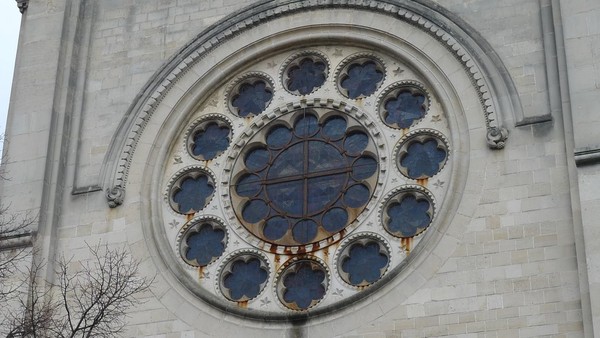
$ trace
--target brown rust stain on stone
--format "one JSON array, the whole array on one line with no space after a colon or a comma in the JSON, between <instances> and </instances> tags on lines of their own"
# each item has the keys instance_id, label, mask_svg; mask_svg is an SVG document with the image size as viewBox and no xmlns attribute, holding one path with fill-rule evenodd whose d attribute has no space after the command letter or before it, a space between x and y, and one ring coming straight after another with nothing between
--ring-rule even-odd
<instances>
[{"instance_id":1,"label":"brown rust stain on stone","mask_svg":"<svg viewBox=\"0 0 600 338\"><path fill-rule=\"evenodd\" d=\"M405 251L408 255L412 249L412 243L413 239L412 237L410 238L402 238L401 241L401 246Z\"/></svg>"},{"instance_id":2,"label":"brown rust stain on stone","mask_svg":"<svg viewBox=\"0 0 600 338\"><path fill-rule=\"evenodd\" d=\"M278 271L280 266L281 266L281 260L280 255L278 255L276 254L274 258L275 267L275 271Z\"/></svg>"}]
</instances>

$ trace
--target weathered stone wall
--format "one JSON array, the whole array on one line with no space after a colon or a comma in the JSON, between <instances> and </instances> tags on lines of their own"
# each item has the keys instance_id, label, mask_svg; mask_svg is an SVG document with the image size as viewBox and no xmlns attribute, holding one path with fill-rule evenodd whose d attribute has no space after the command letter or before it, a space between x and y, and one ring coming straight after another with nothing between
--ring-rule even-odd
<instances>
[{"instance_id":1,"label":"weathered stone wall","mask_svg":"<svg viewBox=\"0 0 600 338\"><path fill-rule=\"evenodd\" d=\"M481 134L471 137L471 155L469 184L480 189L461 202L473 213L468 217L459 214L448 231L456 241L442 261L423 260L421 269L430 270L433 277L423 280L421 273L407 277L405 283L423 283L418 290L402 299L374 297L357 302L355 311L344 310L344 316L322 316L302 327L244 320L205 305L210 316L199 312L191 303L175 304L170 279L159 274L154 290L145 296L146 302L131 314L126 334L131 337L280 336L434 337L439 336L490 337L591 337L600 330L600 294L596 291L600 282L600 247L596 244L600 178L596 162L599 139L596 133L600 100L600 4L593 0L451 1L436 1L453 16L465 22L497 53L516 89L522 111L503 115L503 124L511 133L504 149L493 150L486 148L483 119L469 121L470 130ZM103 171L112 140L147 83L197 35L226 16L257 1L212 0L208 1L177 0L113 1L31 0L23 21L8 123L5 167L12 179L2 183L2 196L17 211L29 211L39 215L37 243L49 261L59 252L73 254L76 260L86 260L87 243L127 244L135 256L144 260L144 272L149 275L157 273L157 255L146 244L141 218L146 202L143 198L145 167L160 166L137 157L127 183L142 188L127 190L125 204L113 209L108 207L103 189L110 173ZM375 313L361 313L364 302L381 309ZM159 146L141 143L139 154ZM293 17L316 15L311 10ZM358 326L366 316L370 324Z\"/></svg>"}]
</instances>

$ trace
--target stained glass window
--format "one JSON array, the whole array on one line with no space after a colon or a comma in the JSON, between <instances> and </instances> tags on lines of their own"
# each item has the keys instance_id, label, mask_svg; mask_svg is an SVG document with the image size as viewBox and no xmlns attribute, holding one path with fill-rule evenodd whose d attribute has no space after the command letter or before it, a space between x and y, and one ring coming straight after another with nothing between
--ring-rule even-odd
<instances>
[{"instance_id":1,"label":"stained glass window","mask_svg":"<svg viewBox=\"0 0 600 338\"><path fill-rule=\"evenodd\" d=\"M191 153L199 159L204 160L211 160L223 152L228 148L230 141L230 135L231 131L228 126L220 126L215 122L209 122L197 130L193 136L193 143L190 145Z\"/></svg>"},{"instance_id":2,"label":"stained glass window","mask_svg":"<svg viewBox=\"0 0 600 338\"><path fill-rule=\"evenodd\" d=\"M354 99L364 96L368 96L374 93L385 76L383 72L374 61L367 61L363 63L354 63L350 65L347 71L347 75L341 81L341 87L346 90L349 98Z\"/></svg>"},{"instance_id":3,"label":"stained glass window","mask_svg":"<svg viewBox=\"0 0 600 338\"><path fill-rule=\"evenodd\" d=\"M237 114L242 117L245 117L251 114L257 115L264 111L266 107L271 100L273 96L272 90L268 86L266 82L262 80L259 80L252 83L243 83L240 87L238 93L232 98L232 106L237 109Z\"/></svg>"},{"instance_id":4,"label":"stained glass window","mask_svg":"<svg viewBox=\"0 0 600 338\"><path fill-rule=\"evenodd\" d=\"M423 142L415 142L410 144L407 148L406 154L403 155L400 161L401 166L405 168L409 177L415 179L425 178L434 176L440 169L441 165L445 162L447 154L445 150L439 147L437 141L433 139L430 139Z\"/></svg>"},{"instance_id":5,"label":"stained glass window","mask_svg":"<svg viewBox=\"0 0 600 338\"><path fill-rule=\"evenodd\" d=\"M341 261L341 269L346 273L347 279L346 281L353 285L367 285L375 282L382 276L383 270L387 265L389 261L388 255L382 253L381 250L380 244L373 242L363 244L361 243L352 244L349 249L346 257Z\"/></svg>"},{"instance_id":6,"label":"stained glass window","mask_svg":"<svg viewBox=\"0 0 600 338\"><path fill-rule=\"evenodd\" d=\"M424 77L406 65L401 66L401 61L374 51L348 46L333 49L326 45L309 50L277 53L242 66L241 74L224 74L229 81L201 98L190 124L173 144L171 158L164 166L166 210L162 210L165 238L176 239L179 260L192 283L197 281L196 293L227 310L248 317L267 315L279 318L299 318L315 311L329 312L352 303L365 291L395 269L400 269L413 248L424 238L422 234L432 225L441 202L447 194L451 149L445 135L450 135L450 126L439 100L426 86Z\"/></svg>"},{"instance_id":7,"label":"stained glass window","mask_svg":"<svg viewBox=\"0 0 600 338\"><path fill-rule=\"evenodd\" d=\"M348 121L340 115L334 115L322 120L317 111L301 111L291 128L275 121L272 126L266 129L264 147L253 142L245 156L239 178L234 182L235 192L238 196L248 198L241 208L241 218L247 225L248 229L263 239L280 244L293 245L306 244L321 240L343 229L353 220L346 209L351 208L359 210L365 207L373 191L363 182L377 176L377 160L366 150L373 143L365 131L355 128L351 131L347 130ZM256 231L256 226L250 224L258 224L262 231ZM353 210L352 215L358 214Z\"/></svg>"},{"instance_id":8,"label":"stained glass window","mask_svg":"<svg viewBox=\"0 0 600 338\"><path fill-rule=\"evenodd\" d=\"M205 266L212 262L215 259L222 255L225 249L225 245L224 241L225 237L225 232L221 229L214 229L212 225L207 223L201 225L199 231L193 233L186 238L187 249L185 254L186 260L194 262L199 266Z\"/></svg>"},{"instance_id":9,"label":"stained glass window","mask_svg":"<svg viewBox=\"0 0 600 338\"><path fill-rule=\"evenodd\" d=\"M283 299L287 306L302 310L307 309L324 297L326 289L325 271L314 264L306 261L301 261L287 268L293 271L284 274L283 281Z\"/></svg>"},{"instance_id":10,"label":"stained glass window","mask_svg":"<svg viewBox=\"0 0 600 338\"><path fill-rule=\"evenodd\" d=\"M178 212L184 214L194 213L203 209L214 192L214 184L211 178L205 174L199 173L193 173L190 175L186 175L179 180L179 184L173 187L171 193L173 204L173 208Z\"/></svg>"},{"instance_id":11,"label":"stained glass window","mask_svg":"<svg viewBox=\"0 0 600 338\"><path fill-rule=\"evenodd\" d=\"M388 125L400 128L408 128L413 125L414 122L422 118L426 114L425 99L425 95L419 92L415 93L411 93L410 91L400 91L397 96L386 101L385 106L384 120Z\"/></svg>"},{"instance_id":12,"label":"stained glass window","mask_svg":"<svg viewBox=\"0 0 600 338\"><path fill-rule=\"evenodd\" d=\"M223 285L227 290L227 296L234 301L245 301L256 297L261 291L268 276L268 273L265 268L261 266L261 261L257 258L252 257L248 259L237 259L232 262L230 267L228 273L224 274L223 281Z\"/></svg>"},{"instance_id":13,"label":"stained glass window","mask_svg":"<svg viewBox=\"0 0 600 338\"><path fill-rule=\"evenodd\" d=\"M302 95L305 95L309 94L324 83L326 79L326 66L324 62L316 61L316 62L309 58L305 58L300 61L299 65L291 66L288 71L288 81L287 85L289 90L293 92L295 91Z\"/></svg>"},{"instance_id":14,"label":"stained glass window","mask_svg":"<svg viewBox=\"0 0 600 338\"><path fill-rule=\"evenodd\" d=\"M388 231L398 237L407 238L412 237L420 233L428 227L431 221L431 206L429 201L425 198L417 199L413 194L406 194L400 201L390 203L387 207L385 211L387 215L387 221L384 225Z\"/></svg>"}]
</instances>

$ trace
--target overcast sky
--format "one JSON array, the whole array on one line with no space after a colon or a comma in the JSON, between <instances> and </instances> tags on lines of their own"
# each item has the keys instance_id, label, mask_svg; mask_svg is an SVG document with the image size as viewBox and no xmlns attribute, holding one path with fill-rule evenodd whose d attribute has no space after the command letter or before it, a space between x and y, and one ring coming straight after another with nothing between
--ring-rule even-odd
<instances>
[{"instance_id":1,"label":"overcast sky","mask_svg":"<svg viewBox=\"0 0 600 338\"><path fill-rule=\"evenodd\" d=\"M0 132L4 133L6 122L6 116L8 109L14 64L19 31L20 25L21 15L14 0L0 0L0 90Z\"/></svg>"}]
</instances>

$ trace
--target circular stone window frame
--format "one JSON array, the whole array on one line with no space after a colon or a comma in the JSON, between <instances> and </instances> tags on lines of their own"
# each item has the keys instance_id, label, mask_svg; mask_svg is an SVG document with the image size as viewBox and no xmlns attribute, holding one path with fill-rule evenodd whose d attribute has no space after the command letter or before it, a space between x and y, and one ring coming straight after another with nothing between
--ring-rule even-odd
<instances>
[{"instance_id":1,"label":"circular stone window frame","mask_svg":"<svg viewBox=\"0 0 600 338\"><path fill-rule=\"evenodd\" d=\"M242 250L238 250L231 253L224 258L218 268L217 272L217 276L215 287L218 291L221 294L229 301L236 304L242 303L246 303L251 300L259 298L264 293L267 288L267 285L273 272L268 262L268 258L261 252L257 250L244 249ZM260 290L256 296L251 298L245 297L243 299L237 300L232 299L224 284L225 274L229 272L230 274L232 265L237 261L241 260L247 263L247 262L253 258L258 259L260 263L260 268L264 268L267 273L267 278L259 286Z\"/></svg>"},{"instance_id":2,"label":"circular stone window frame","mask_svg":"<svg viewBox=\"0 0 600 338\"><path fill-rule=\"evenodd\" d=\"M385 88L379 96L376 104L380 119L388 127L397 130L408 130L416 126L428 115L431 104L431 96L425 86L419 82L414 80L404 80L392 84ZM384 115L387 111L385 106L389 100L394 98L404 91L407 91L413 94L418 91L425 96L425 102L423 103L425 111L422 117L413 121L410 126L406 128L402 128L398 126L391 125L387 123Z\"/></svg>"},{"instance_id":3,"label":"circular stone window frame","mask_svg":"<svg viewBox=\"0 0 600 338\"><path fill-rule=\"evenodd\" d=\"M216 114L208 114L194 121L188 128L184 136L184 144L183 146L189 156L194 159L200 161L213 161L227 152L234 138L233 128L231 120L224 115L215 113ZM216 123L218 127L227 126L229 129L229 145L225 150L221 151L211 159L205 159L200 155L194 155L193 152L194 140L195 136L209 124Z\"/></svg>"},{"instance_id":4,"label":"circular stone window frame","mask_svg":"<svg viewBox=\"0 0 600 338\"><path fill-rule=\"evenodd\" d=\"M334 79L338 92L349 100L360 100L375 95L380 89L385 82L388 76L385 62L375 54L371 53L357 53L348 56L341 61L334 72ZM383 76L381 80L377 82L375 90L370 95L362 95L362 94L355 98L350 98L348 92L341 84L344 80L344 76L347 76L349 68L354 64L358 64L363 65L370 61L376 64L376 69L382 72Z\"/></svg>"},{"instance_id":5,"label":"circular stone window frame","mask_svg":"<svg viewBox=\"0 0 600 338\"><path fill-rule=\"evenodd\" d=\"M299 96L303 96L312 94L316 92L323 87L324 84L328 81L330 81L329 77L330 75L331 63L328 57L323 53L317 50L308 50L306 51L300 52L292 54L282 65L280 69L279 77L281 80L281 84L284 89L288 92L294 95ZM306 94L300 94L297 90L295 91L290 90L288 82L290 80L289 75L289 71L292 67L297 66L305 59L310 58L314 62L317 60L323 62L325 65L324 75L325 75L324 83L317 87L313 89L310 93Z\"/></svg>"},{"instance_id":6,"label":"circular stone window frame","mask_svg":"<svg viewBox=\"0 0 600 338\"><path fill-rule=\"evenodd\" d=\"M371 316L355 316L351 326L331 325L360 309L370 313L390 313L435 274L455 250L476 209L476 202L481 198L486 157L481 155L482 142L494 150L503 148L507 137L501 112L515 116L522 115L516 89L501 60L490 45L461 19L428 0L373 0L368 4L360 3L323 5L316 2L305 2L292 6L273 1L263 1L260 6L245 9L231 15L198 36L165 64L141 91L123 119L109 148L101 174L109 206L113 208L123 204L116 213L140 213L140 219L128 218L127 225L136 230L128 233L127 242L137 253L145 248L149 275L159 271L158 285L164 292L157 296L162 304L189 325L203 332L218 332L213 328L201 327L197 320L199 314L219 322L219 332L244 325L247 334L259 334L266 329L288 329L290 321L300 320L314 332L344 334L371 321ZM165 237L162 221L162 212L159 207L163 164L169 160L171 145L165 141L180 135L181 126L188 123L189 113L210 100L210 92L224 81L224 76L235 72L240 66L293 46L311 46L324 42L341 45L349 43L363 46L395 55L412 69L419 70L442 106L451 130L454 162L446 185L448 190L464 196L446 200L426 237L403 263L386 274L381 281L366 289L360 297L351 297L333 307L322 307L311 310L309 316L274 315L258 310L249 312L234 306L223 305L220 299L197 289L197 283L181 270ZM304 11L323 11L325 15L304 16ZM351 18L356 27L349 37L347 24ZM218 72L211 63L198 60L219 60ZM393 33L385 29L391 25L399 28ZM289 20L297 14L302 15L303 20ZM259 323L254 319L269 320L269 324ZM269 23L269 29L265 31L263 23ZM356 15L356 11L363 11L364 15ZM224 312L232 315L223 317Z\"/></svg>"},{"instance_id":7,"label":"circular stone window frame","mask_svg":"<svg viewBox=\"0 0 600 338\"><path fill-rule=\"evenodd\" d=\"M265 112L271 104L275 95L275 82L267 73L259 72L248 72L238 76L230 82L225 91L225 103L230 113L238 117L247 118L251 119ZM271 93L271 99L265 104L265 108L259 113L251 113L245 116L239 115L238 109L233 105L233 101L242 86L246 84L253 84L259 81L264 81Z\"/></svg>"},{"instance_id":8,"label":"circular stone window frame","mask_svg":"<svg viewBox=\"0 0 600 338\"><path fill-rule=\"evenodd\" d=\"M370 140L369 144L373 146L369 155L379 160L377 174L375 179L363 180L372 191L370 199L353 221L348 223L345 228L335 233L331 236L309 244L289 245L283 245L277 244L253 234L253 232L261 233L262 222L250 224L251 230L234 209L239 208L239 215L247 198L243 198L232 192L233 188L226 188L221 194L222 198L230 201L226 210L232 229L249 244L261 248L268 248L268 251L279 254L285 254L301 252L310 252L327 247L343 238L345 234L354 230L360 221L366 217L365 212L371 212L374 204L381 193L381 187L386 177L387 157L378 155L377 151L385 152L387 147L381 138L382 132L370 117L355 106L341 102L328 100L327 102L295 102L276 108L268 114L261 117L260 122L253 124L243 132L242 139L238 142L236 151L232 152L224 169L224 173L232 173L225 176L220 185L224 187L240 179L245 173L241 167L245 158L243 154L245 149L254 149L265 145L267 132L260 133L274 122L273 127L284 125L293 130L294 122L303 114L298 110L303 108L330 110L319 116L318 120L323 122L332 116L337 115L343 116L348 123L346 130L350 132L357 130L366 131ZM261 141L253 139L260 134ZM236 220L239 225L234 225ZM348 120L354 120L353 124Z\"/></svg>"},{"instance_id":9,"label":"circular stone window frame","mask_svg":"<svg viewBox=\"0 0 600 338\"><path fill-rule=\"evenodd\" d=\"M177 297L182 302L189 302L201 312L211 313L218 318L223 310L244 318L266 319L280 323L295 318L303 318L307 315L302 311L296 316L292 313L275 314L270 312L265 312L255 309L250 313L242 308L224 305L221 298L198 289L196 281L191 279L177 268L177 264L166 263L162 265L165 271L172 271L172 275L168 276L164 275L169 281L169 287L178 290L170 296ZM316 319L324 315L330 318L337 318L346 313L345 309L360 299L385 297L387 293L394 292L395 286L410 278L409 273L414 270L404 267L417 265L423 260L434 253L424 245L420 245L413 249L411 255L401 264L388 273L377 283L362 291L360 295L353 295L334 305L326 305L309 309L310 317ZM175 137L180 132L177 128L184 122L185 116L182 111L190 112L198 108L198 105L207 102L210 98L209 92L223 80L210 80L210 78L221 79L223 74L212 74L206 82L202 83L200 87L193 90L196 94L192 96L187 96L184 100L179 102L177 108L168 108L161 114L166 114L165 118L170 117L168 124L156 132L163 140ZM158 234L150 236L152 246L158 247L157 255L161 261L170 262L168 243L156 239L161 238L161 224L153 223L152 233ZM282 108L287 109L293 109L301 103L294 102L283 107L277 108L251 120L250 126L242 133L253 134L253 124L263 125L269 119L276 116ZM335 30L329 30L327 36L307 42L309 47L314 43L326 42L345 44L347 40L332 38L332 32L335 36ZM451 116L458 116L461 109L453 105L455 101L443 99L444 110ZM442 98L449 93L444 90L441 83L445 83L443 79L433 80L428 81L435 88L434 92L439 93ZM293 247L288 250L280 249L274 250L276 254L283 254L287 252L294 254L300 252L299 247ZM243 144L234 144L234 146L227 156L235 156ZM416 59L407 59L400 57L402 61L407 63L417 70L421 68L412 64ZM437 232L431 232L431 241L444 240ZM366 47L378 42L370 39L358 41ZM452 180L448 185L450 190L456 184L461 185L461 180ZM150 176L160 182L160 174L157 169ZM470 101L474 110L481 103L477 99ZM326 102L316 101L306 101L306 104L326 104ZM216 313L206 308L206 303L213 305ZM332 104L344 107L348 105L343 102L333 102ZM160 163L168 159L158 156L155 163ZM248 54L253 58L247 58L246 62L254 61L257 55ZM272 48L273 52L277 51L277 44L264 47ZM233 73L240 67L235 61L235 67L230 68ZM396 55L393 51L388 50L383 46L376 45L390 53ZM406 290L414 290L418 284L413 284ZM375 293L381 289L387 290L380 295ZM309 29L308 34L318 34L318 32ZM380 131L374 130L381 138L384 134ZM300 35L297 46L301 46L302 39ZM361 306L368 306L368 302L360 302ZM268 49L260 49L264 53L269 54ZM333 241L338 241L342 236L334 237ZM234 231L238 230L235 224L231 224ZM451 248L456 245L451 243L445 248ZM248 326L248 321L242 319L243 324ZM152 186L151 180L147 184L148 189ZM193 299L188 295L194 295L199 299ZM343 29L345 33L339 32L343 37L347 30ZM170 152L165 149L163 155ZM147 211L152 213L155 207ZM194 323L194 319L190 318L190 323ZM362 111L356 114L365 115ZM440 254L441 257L446 257L446 254ZM405 53L400 51L398 55L402 55ZM453 209L450 202L448 208ZM244 239L252 244L252 240ZM455 130L467 128L464 126ZM151 191L144 189L147 194ZM155 216L159 220L162 216ZM423 244L430 244L424 240ZM420 255L421 251L427 254ZM372 117L378 119L378 115ZM457 138L456 143L461 142ZM394 279L395 275L400 277ZM377 126L377 122L372 125Z\"/></svg>"},{"instance_id":10,"label":"circular stone window frame","mask_svg":"<svg viewBox=\"0 0 600 338\"><path fill-rule=\"evenodd\" d=\"M448 139L440 132L434 129L426 128L416 129L403 136L398 142L393 152L394 160L397 170L399 170L402 175L408 179L413 181L428 180L439 174L450 160L451 150ZM439 164L437 172L431 176L421 176L417 178L413 178L408 175L408 169L400 164L403 158L408 152L408 147L409 147L416 142L422 143L430 139L434 139L437 143L437 149L441 149L445 151L446 155L443 163Z\"/></svg>"},{"instance_id":11,"label":"circular stone window frame","mask_svg":"<svg viewBox=\"0 0 600 338\"><path fill-rule=\"evenodd\" d=\"M291 310L298 313L306 313L326 299L328 295L328 291L331 285L331 274L327 264L319 257L312 255L304 255L300 256L295 256L284 263L277 271L275 277L275 281L273 284L274 292L277 296L280 305L282 309ZM322 284L325 290L323 297L318 300L313 300L307 309L301 309L296 307L284 300L284 290L283 281L289 274L297 271L292 271L292 267L307 262L313 266L319 266L324 273L324 280Z\"/></svg>"},{"instance_id":12,"label":"circular stone window frame","mask_svg":"<svg viewBox=\"0 0 600 338\"><path fill-rule=\"evenodd\" d=\"M390 245L383 236L373 232L361 232L352 235L342 241L333 260L337 263L337 269L335 269L336 275L338 278L349 286L362 291L364 288L369 287L379 282L388 271L392 257L392 250ZM354 244L363 244L363 245L374 242L380 245L380 253L384 253L388 260L385 267L381 269L379 278L375 281L371 283L363 283L356 285L349 282L349 274L342 269L342 263L345 258L349 256L349 251Z\"/></svg>"},{"instance_id":13,"label":"circular stone window frame","mask_svg":"<svg viewBox=\"0 0 600 338\"><path fill-rule=\"evenodd\" d=\"M196 260L191 260L187 259L186 254L189 247L187 243L188 238L192 235L199 232L200 229L206 224L210 225L213 229L213 230L218 229L224 232L223 244L225 249L227 247L229 238L228 229L223 220L214 216L200 216L194 218L185 224L180 230L177 239L177 245L179 248L179 254L182 260L192 268L200 268L211 265L220 259L223 255L223 253L217 257L213 257L209 263L205 265L198 264Z\"/></svg>"},{"instance_id":14,"label":"circular stone window frame","mask_svg":"<svg viewBox=\"0 0 600 338\"><path fill-rule=\"evenodd\" d=\"M388 234L400 239L406 239L418 237L425 233L434 223L436 219L436 202L432 193L427 189L420 185L407 184L399 187L393 190L385 197L380 213L381 225ZM429 224L419 232L412 236L400 236L388 229L387 223L390 218L387 214L387 209L392 203L396 203L400 204L404 197L409 195L412 195L417 201L420 199L426 199L429 203L428 211L430 218Z\"/></svg>"},{"instance_id":15,"label":"circular stone window frame","mask_svg":"<svg viewBox=\"0 0 600 338\"><path fill-rule=\"evenodd\" d=\"M197 165L193 165L181 169L172 175L167 185L164 197L173 212L180 215L186 215L195 214L205 209L211 202L214 198L217 191L217 181L214 174L207 168ZM206 199L202 208L191 213L184 213L179 211L178 203L173 200L174 192L175 188L181 189L181 184L185 179L190 177L196 179L202 175L206 175L208 178L208 182L212 184L213 190L212 194Z\"/></svg>"}]
</instances>

